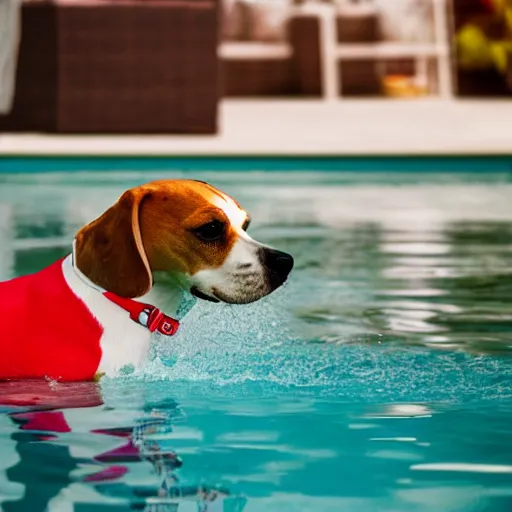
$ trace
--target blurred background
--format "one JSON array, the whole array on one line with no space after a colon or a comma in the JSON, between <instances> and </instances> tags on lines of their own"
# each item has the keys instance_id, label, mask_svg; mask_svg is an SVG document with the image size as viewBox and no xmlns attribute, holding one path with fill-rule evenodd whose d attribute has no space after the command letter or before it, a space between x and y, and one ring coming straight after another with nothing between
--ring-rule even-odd
<instances>
[{"instance_id":1,"label":"blurred background","mask_svg":"<svg viewBox=\"0 0 512 512\"><path fill-rule=\"evenodd\" d=\"M4 132L93 133L116 134L224 134L227 125L250 121L251 113L224 115L220 107L246 100L264 106L270 101L293 100L297 109L306 99L324 107L330 101L330 113L341 102L358 99L406 100L428 101L439 99L449 105L461 99L504 99L512 97L512 0L85 0L1 0L0 5L0 129ZM397 112L406 107L396 102ZM357 108L348 120L358 117ZM308 120L307 112L297 118Z\"/></svg>"}]
</instances>

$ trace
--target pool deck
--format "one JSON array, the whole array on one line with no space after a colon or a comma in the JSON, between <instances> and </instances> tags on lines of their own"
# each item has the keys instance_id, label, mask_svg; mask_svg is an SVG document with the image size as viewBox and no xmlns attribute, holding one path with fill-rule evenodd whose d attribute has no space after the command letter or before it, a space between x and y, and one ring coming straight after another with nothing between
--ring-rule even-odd
<instances>
[{"instance_id":1,"label":"pool deck","mask_svg":"<svg viewBox=\"0 0 512 512\"><path fill-rule=\"evenodd\" d=\"M0 134L0 156L101 156L262 156L367 156L390 155L396 156L507 155L512 155L512 101L374 100L338 100L334 101L308 100L231 100L223 102L220 108L220 135L214 136L135 135L131 136L22 134Z\"/></svg>"}]
</instances>

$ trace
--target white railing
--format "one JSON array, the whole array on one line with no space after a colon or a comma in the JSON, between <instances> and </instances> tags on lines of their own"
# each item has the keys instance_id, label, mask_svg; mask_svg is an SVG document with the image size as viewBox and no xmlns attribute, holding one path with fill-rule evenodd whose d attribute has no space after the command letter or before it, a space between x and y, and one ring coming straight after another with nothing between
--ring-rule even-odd
<instances>
[{"instance_id":1,"label":"white railing","mask_svg":"<svg viewBox=\"0 0 512 512\"><path fill-rule=\"evenodd\" d=\"M428 60L436 61L437 81L437 97L444 99L453 97L450 55L450 46L449 23L447 17L447 0L431 0L433 8L434 41L430 43L396 42L384 42L353 44L349 43L338 43L336 21L337 11L334 6L327 4L307 4L303 7L293 9L293 16L314 15L318 17L320 25L320 57L324 100L338 100L344 98L340 94L340 75L338 67L339 60L368 59L414 59L416 64L416 78L418 83L426 84L427 80ZM220 44L219 56L224 59L278 59L290 57L293 49L287 44L243 43L234 42Z\"/></svg>"},{"instance_id":2,"label":"white railing","mask_svg":"<svg viewBox=\"0 0 512 512\"><path fill-rule=\"evenodd\" d=\"M452 94L452 85L450 63L450 39L446 0L431 0L433 5L434 27L434 42L430 44L402 42L382 42L363 44L338 43L337 38L336 15L336 9L329 5L324 4L314 5L314 11L319 15L322 75L324 90L324 98L328 100L340 100L340 90L338 66L339 60L364 59L374 59L411 58L416 60L416 70L418 81L426 81L426 70L428 66L428 59L435 59L437 64L438 96L442 98L450 98Z\"/></svg>"}]
</instances>

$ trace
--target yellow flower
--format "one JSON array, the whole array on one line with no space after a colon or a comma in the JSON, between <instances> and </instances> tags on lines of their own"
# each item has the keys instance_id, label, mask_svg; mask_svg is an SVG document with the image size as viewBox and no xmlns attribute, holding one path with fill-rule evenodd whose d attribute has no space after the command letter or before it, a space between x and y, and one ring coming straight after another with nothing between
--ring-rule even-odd
<instances>
[{"instance_id":1,"label":"yellow flower","mask_svg":"<svg viewBox=\"0 0 512 512\"><path fill-rule=\"evenodd\" d=\"M457 51L460 68L473 69L481 69L491 67L493 62L490 43L482 29L475 25L468 24L460 30L456 37Z\"/></svg>"}]
</instances>

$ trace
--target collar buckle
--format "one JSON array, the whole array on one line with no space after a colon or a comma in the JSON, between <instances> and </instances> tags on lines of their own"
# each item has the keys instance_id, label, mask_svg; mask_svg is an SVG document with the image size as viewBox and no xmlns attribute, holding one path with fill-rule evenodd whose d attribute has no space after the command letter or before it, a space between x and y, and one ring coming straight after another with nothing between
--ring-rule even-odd
<instances>
[{"instance_id":1,"label":"collar buckle","mask_svg":"<svg viewBox=\"0 0 512 512\"><path fill-rule=\"evenodd\" d=\"M154 307L150 312L148 318L146 327L152 332L156 331L163 335L170 336L174 335L178 329L178 322L161 312L158 308Z\"/></svg>"},{"instance_id":2,"label":"collar buckle","mask_svg":"<svg viewBox=\"0 0 512 512\"><path fill-rule=\"evenodd\" d=\"M122 298L110 292L103 292L105 297L116 304L129 313L132 320L142 326L148 329L151 333L156 332L166 336L171 336L175 334L179 327L179 322L165 314L154 306L138 302L131 299Z\"/></svg>"}]
</instances>

